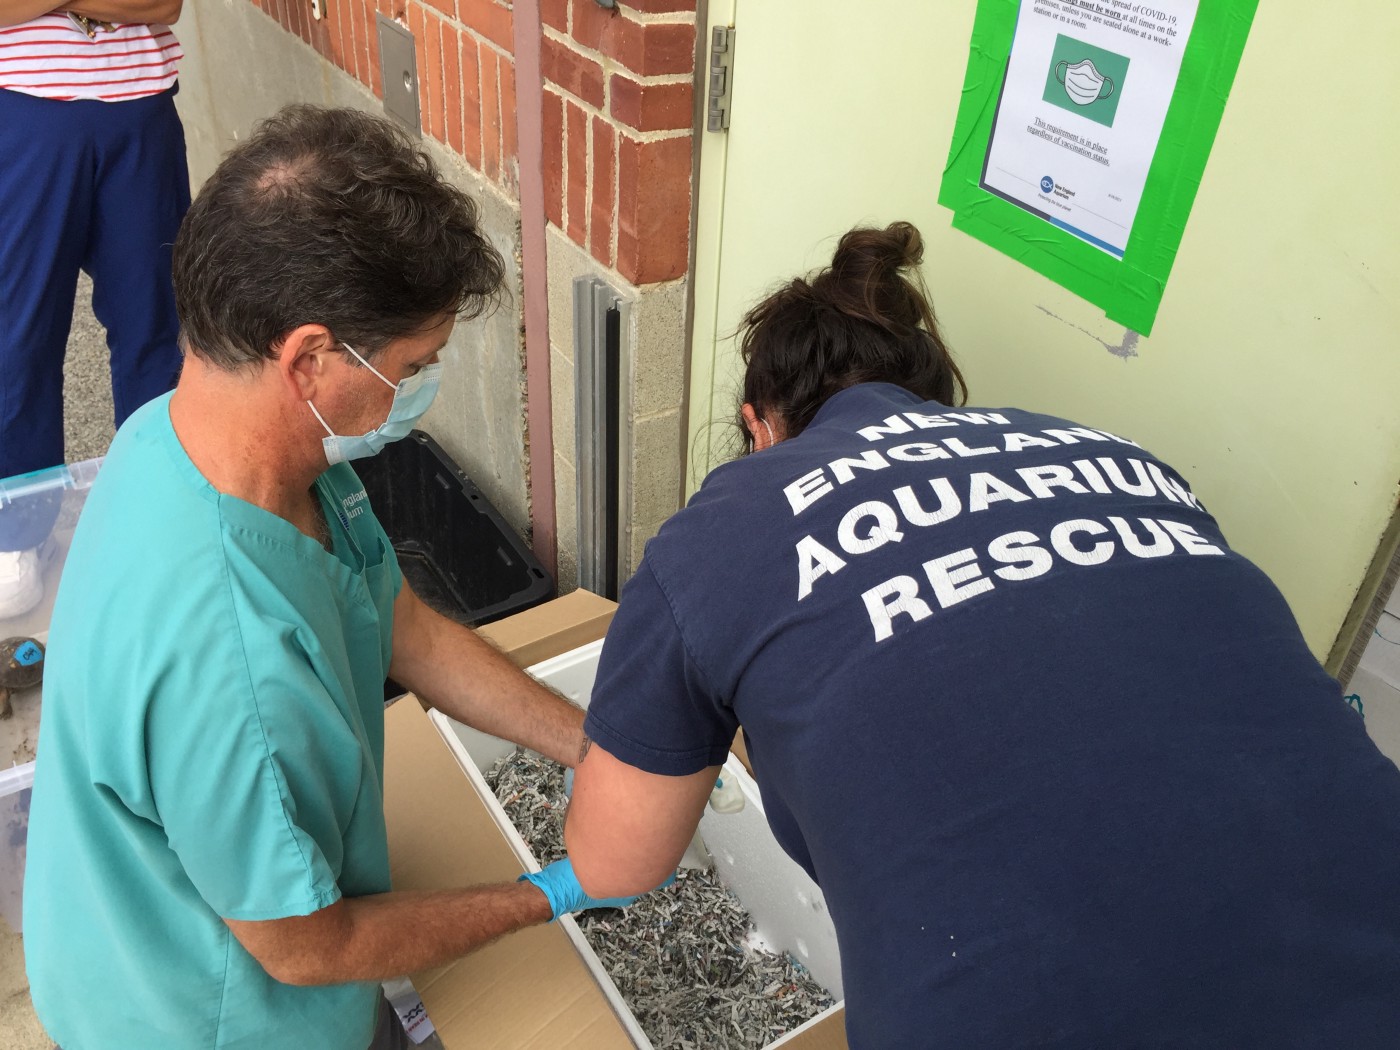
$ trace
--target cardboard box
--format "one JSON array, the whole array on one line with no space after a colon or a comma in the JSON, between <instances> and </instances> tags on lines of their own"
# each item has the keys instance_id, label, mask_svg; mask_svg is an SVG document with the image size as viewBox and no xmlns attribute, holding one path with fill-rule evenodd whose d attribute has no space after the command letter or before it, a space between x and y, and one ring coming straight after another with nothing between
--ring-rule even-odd
<instances>
[{"instance_id":1,"label":"cardboard box","mask_svg":"<svg viewBox=\"0 0 1400 1050\"><path fill-rule=\"evenodd\" d=\"M620 1014L561 922L520 932L447 966L414 975L414 983L447 1050L625 1050L641 1045L635 1023ZM416 703L398 702L386 712L385 800L395 889L437 889L515 879L524 869L435 722ZM522 667L532 665L601 638L612 616L613 602L578 591L481 629ZM845 1050L844 1015L838 1008L772 1045L788 1050Z\"/></svg>"}]
</instances>

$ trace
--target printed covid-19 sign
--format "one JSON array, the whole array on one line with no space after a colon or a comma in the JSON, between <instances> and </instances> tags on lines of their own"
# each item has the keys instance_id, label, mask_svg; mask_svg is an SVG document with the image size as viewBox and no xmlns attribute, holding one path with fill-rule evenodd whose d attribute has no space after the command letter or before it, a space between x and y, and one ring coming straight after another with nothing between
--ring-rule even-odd
<instances>
[{"instance_id":1,"label":"printed covid-19 sign","mask_svg":"<svg viewBox=\"0 0 1400 1050\"><path fill-rule=\"evenodd\" d=\"M1161 0L1172 9L1146 23L1140 6L1124 0L1078 4L1065 0L1031 0L1021 6L997 116L986 152L981 187L1120 259L1125 254L1164 121L1176 89L1181 61L1196 16L1197 0ZM1038 184L1046 174L1068 193L1046 193Z\"/></svg>"},{"instance_id":2,"label":"printed covid-19 sign","mask_svg":"<svg viewBox=\"0 0 1400 1050\"><path fill-rule=\"evenodd\" d=\"M981 0L961 105L939 201L955 211L954 225L1017 258L1102 307L1110 317L1143 334L1150 331L1253 15L1255 0Z\"/></svg>"}]
</instances>

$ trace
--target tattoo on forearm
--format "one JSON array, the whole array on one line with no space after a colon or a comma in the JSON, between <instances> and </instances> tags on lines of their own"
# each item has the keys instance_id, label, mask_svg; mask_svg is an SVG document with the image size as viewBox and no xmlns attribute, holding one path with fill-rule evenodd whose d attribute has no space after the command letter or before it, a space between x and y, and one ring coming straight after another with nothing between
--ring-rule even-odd
<instances>
[{"instance_id":1,"label":"tattoo on forearm","mask_svg":"<svg viewBox=\"0 0 1400 1050\"><path fill-rule=\"evenodd\" d=\"M592 745L591 739L585 734L583 737L578 758L578 763L581 764Z\"/></svg>"}]
</instances>

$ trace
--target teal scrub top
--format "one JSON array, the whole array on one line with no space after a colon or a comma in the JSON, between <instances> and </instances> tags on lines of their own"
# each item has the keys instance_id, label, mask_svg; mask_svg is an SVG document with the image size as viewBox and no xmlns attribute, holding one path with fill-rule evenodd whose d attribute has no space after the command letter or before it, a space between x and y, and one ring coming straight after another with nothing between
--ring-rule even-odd
<instances>
[{"instance_id":1,"label":"teal scrub top","mask_svg":"<svg viewBox=\"0 0 1400 1050\"><path fill-rule=\"evenodd\" d=\"M171 427L167 395L137 411L119 432L84 506L62 576L50 632L39 747L30 818L23 918L28 976L38 1018L65 1050L365 1049L372 1035L379 994L373 983L298 988L274 981L233 937L222 919L263 920L309 914L339 900L391 889L383 805L383 686L391 656L392 607L402 582L397 560L351 466L329 468L315 483L333 539L333 554L280 517L212 488L188 457Z\"/></svg>"}]
</instances>

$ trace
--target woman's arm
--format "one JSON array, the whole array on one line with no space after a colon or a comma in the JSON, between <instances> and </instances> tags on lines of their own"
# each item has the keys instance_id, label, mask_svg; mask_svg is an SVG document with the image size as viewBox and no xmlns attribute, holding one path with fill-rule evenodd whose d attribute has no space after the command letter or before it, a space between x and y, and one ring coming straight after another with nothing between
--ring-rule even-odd
<instances>
[{"instance_id":1,"label":"woman's arm","mask_svg":"<svg viewBox=\"0 0 1400 1050\"><path fill-rule=\"evenodd\" d=\"M590 744L577 767L572 798L567 812L565 834L567 848L580 884L590 896L635 894L647 891L673 872L693 836L721 768L716 765L686 776L653 775L619 760L597 744Z\"/></svg>"}]
</instances>

